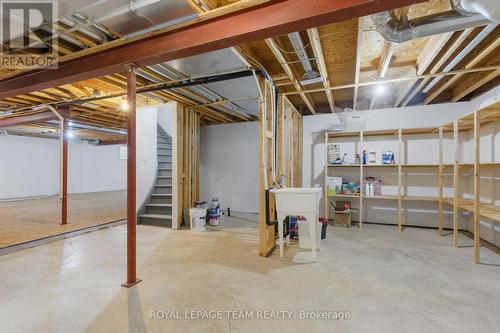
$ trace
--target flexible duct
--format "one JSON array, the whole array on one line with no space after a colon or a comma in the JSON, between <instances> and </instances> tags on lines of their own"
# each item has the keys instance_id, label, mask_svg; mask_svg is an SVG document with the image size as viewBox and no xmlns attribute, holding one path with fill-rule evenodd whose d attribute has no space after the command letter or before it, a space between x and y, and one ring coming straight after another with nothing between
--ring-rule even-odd
<instances>
[{"instance_id":1,"label":"flexible duct","mask_svg":"<svg viewBox=\"0 0 500 333\"><path fill-rule=\"evenodd\" d=\"M399 44L416 38L423 37L449 32L456 31L488 24L491 21L481 14L486 12L487 8L491 7L495 8L495 5L488 6L484 5L491 0L451 0L452 10L427 16L403 22L397 18L393 11L388 11L372 15L372 20L377 31L389 42ZM476 8L480 12L471 12L465 8ZM466 2L466 7L461 5ZM487 15L491 17L497 16L496 15Z\"/></svg>"},{"instance_id":2,"label":"flexible duct","mask_svg":"<svg viewBox=\"0 0 500 333\"><path fill-rule=\"evenodd\" d=\"M313 69L311 63L307 54L301 36L297 31L293 33L289 33L288 36L297 55L304 69L305 73L301 80L301 84L305 85L311 83L321 82L321 77L319 73Z\"/></svg>"}]
</instances>

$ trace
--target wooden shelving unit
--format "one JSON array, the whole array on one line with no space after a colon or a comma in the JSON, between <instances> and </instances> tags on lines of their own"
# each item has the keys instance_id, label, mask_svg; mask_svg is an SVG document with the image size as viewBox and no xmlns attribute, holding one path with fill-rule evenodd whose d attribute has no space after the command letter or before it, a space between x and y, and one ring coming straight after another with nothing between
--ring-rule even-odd
<instances>
[{"instance_id":1,"label":"wooden shelving unit","mask_svg":"<svg viewBox=\"0 0 500 333\"><path fill-rule=\"evenodd\" d=\"M359 226L362 227L363 223L363 200L393 200L398 202L397 216L398 228L401 232L403 228L402 215L402 201L439 201L439 198L424 197L407 195L403 194L402 179L403 168L438 168L439 164L402 164L403 146L403 135L416 135L421 134L426 135L438 133L438 128L397 129L370 131L330 132L325 133L325 145L332 143L332 139L341 139L352 138L358 140L360 151L356 152L360 154L366 138L373 137L393 137L397 142L397 157L398 163L394 164L327 164L325 167L325 194L324 198L325 204L325 216L329 217L329 200L332 198L348 198L359 199ZM378 195L374 196L358 195L327 195L327 179L330 169L337 169L342 169L349 168L358 170L359 174L359 184L361 184L366 174L366 170L374 170L378 169L387 170L394 170L397 174L397 194L391 195Z\"/></svg>"},{"instance_id":2,"label":"wooden shelving unit","mask_svg":"<svg viewBox=\"0 0 500 333\"><path fill-rule=\"evenodd\" d=\"M456 120L452 123L438 127L407 129L397 129L373 131L329 132L325 133L325 148L330 143L335 143L342 139L352 138L357 140L356 153L361 154L365 138L372 137L393 136L398 143L397 163L389 165L371 164L353 164L339 165L329 164L325 166L325 197L325 216L329 217L329 199L334 198L351 198L359 200L359 227L363 226L363 200L398 200L397 214L398 228L401 232L403 226L402 217L402 201L417 201L436 202L438 206L438 215L437 228L440 235L442 235L443 225L443 206L447 204L453 206L453 244L458 247L458 230L459 210L465 210L474 214L474 259L477 264L480 259L480 217L496 222L500 222L500 207L493 204L480 202L480 170L500 167L500 161L480 161L480 136L479 131L481 127L500 121L500 102L495 103ZM367 169L394 169L397 173L398 185L398 195L390 195L369 196L361 195L327 195L327 178L330 174L329 170L349 168L359 171L359 184L362 184ZM439 154L437 163L403 163L403 138L407 135L415 136L420 134L425 135L435 135L439 143ZM402 190L403 170L421 168L435 172L438 182L438 196L431 196L407 195ZM462 162L458 159L460 146L459 133L472 132L474 144L473 148L474 162ZM460 187L459 174L463 170L473 170L474 190L472 199L461 198L459 194ZM444 163L444 133L453 134L453 163ZM444 197L444 186L445 170L453 168L453 197Z\"/></svg>"},{"instance_id":3,"label":"wooden shelving unit","mask_svg":"<svg viewBox=\"0 0 500 333\"><path fill-rule=\"evenodd\" d=\"M453 198L446 198L443 202L453 207L453 245L458 248L458 230L459 210L464 210L473 213L474 255L475 264L480 262L480 223L481 217L496 223L500 222L500 206L497 206L492 203L483 203L480 201L481 197L480 184L481 170L500 167L500 161L491 161L487 162L481 161L480 154L480 130L482 126L491 125L500 121L500 102L497 102L456 120L452 123L443 126L442 131L454 132L454 145L453 164L442 165L444 169L453 167L453 182L454 194ZM460 161L459 154L459 132L467 132L473 134L473 151L474 163L464 163ZM460 198L460 179L459 175L460 169L472 169L473 175L474 192L472 198Z\"/></svg>"}]
</instances>

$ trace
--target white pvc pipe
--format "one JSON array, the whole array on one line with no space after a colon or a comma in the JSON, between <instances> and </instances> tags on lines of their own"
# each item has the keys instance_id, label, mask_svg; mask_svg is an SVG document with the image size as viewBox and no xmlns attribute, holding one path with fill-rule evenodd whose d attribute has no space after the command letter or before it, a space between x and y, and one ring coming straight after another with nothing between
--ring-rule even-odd
<instances>
[{"instance_id":1,"label":"white pvc pipe","mask_svg":"<svg viewBox=\"0 0 500 333\"><path fill-rule=\"evenodd\" d=\"M266 137L266 130L265 126L266 120L265 113L266 115L265 109L267 108L267 104L265 99L264 94L260 86L260 83L255 70L253 70L253 75L255 79L259 94L259 104L264 104L261 107L263 112L260 116L261 118L261 126L262 136L261 140L262 150L262 157L263 165L261 166L263 170L265 189L267 189L267 183L266 156L266 147L265 143ZM266 92L266 90L263 91Z\"/></svg>"},{"instance_id":2,"label":"white pvc pipe","mask_svg":"<svg viewBox=\"0 0 500 333\"><path fill-rule=\"evenodd\" d=\"M50 110L53 114L54 113L59 120L59 128L60 136L59 134L60 148L60 184L59 201L62 202L63 196L63 158L64 136L64 118L59 114L55 108L50 105L39 105L41 106L34 107L33 110L36 111L40 111L46 109Z\"/></svg>"}]
</instances>

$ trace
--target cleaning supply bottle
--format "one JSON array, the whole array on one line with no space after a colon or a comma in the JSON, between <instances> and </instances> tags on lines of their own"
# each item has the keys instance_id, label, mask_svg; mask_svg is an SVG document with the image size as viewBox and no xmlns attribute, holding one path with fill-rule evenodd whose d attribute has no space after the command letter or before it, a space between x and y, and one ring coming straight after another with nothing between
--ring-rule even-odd
<instances>
[{"instance_id":1,"label":"cleaning supply bottle","mask_svg":"<svg viewBox=\"0 0 500 333\"><path fill-rule=\"evenodd\" d=\"M367 163L367 155L366 150L363 150L362 157L362 162L365 166Z\"/></svg>"}]
</instances>

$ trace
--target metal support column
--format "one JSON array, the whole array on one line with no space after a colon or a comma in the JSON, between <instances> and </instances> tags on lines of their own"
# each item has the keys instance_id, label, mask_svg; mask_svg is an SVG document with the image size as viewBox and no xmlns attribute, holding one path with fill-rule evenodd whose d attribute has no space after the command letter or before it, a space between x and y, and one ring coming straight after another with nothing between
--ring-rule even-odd
<instances>
[{"instance_id":1,"label":"metal support column","mask_svg":"<svg viewBox=\"0 0 500 333\"><path fill-rule=\"evenodd\" d=\"M61 207L61 224L63 225L67 224L68 212L68 118L64 118L63 123L63 143L61 148L62 150L62 165L61 163L62 171L62 184Z\"/></svg>"},{"instance_id":2,"label":"metal support column","mask_svg":"<svg viewBox=\"0 0 500 333\"><path fill-rule=\"evenodd\" d=\"M137 218L136 205L136 74L133 67L129 67L127 73L127 100L128 104L127 139L128 154L127 167L127 282L121 285L128 288L142 281L136 277L136 222Z\"/></svg>"}]
</instances>

